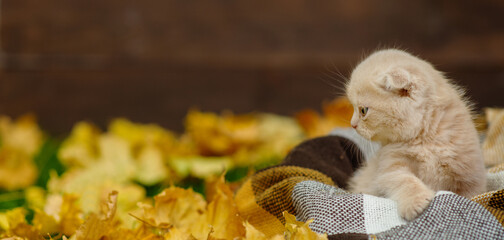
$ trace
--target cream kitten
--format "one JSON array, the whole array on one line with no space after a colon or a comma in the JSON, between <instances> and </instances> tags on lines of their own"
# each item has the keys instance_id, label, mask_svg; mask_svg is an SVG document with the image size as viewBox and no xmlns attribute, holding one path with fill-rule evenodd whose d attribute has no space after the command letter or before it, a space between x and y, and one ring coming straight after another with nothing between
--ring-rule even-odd
<instances>
[{"instance_id":1,"label":"cream kitten","mask_svg":"<svg viewBox=\"0 0 504 240\"><path fill-rule=\"evenodd\" d=\"M468 198L485 191L486 182L485 170L477 132L473 123L468 103L464 100L462 91L448 80L429 63L400 50L391 49L376 52L363 61L355 68L347 85L347 95L354 107L354 112L351 123L358 133L369 140L380 142L383 147L357 171L350 181L350 189L354 192L387 197L397 201L400 215L408 220L415 219L428 205L436 191L443 190L451 191Z\"/></svg>"}]
</instances>

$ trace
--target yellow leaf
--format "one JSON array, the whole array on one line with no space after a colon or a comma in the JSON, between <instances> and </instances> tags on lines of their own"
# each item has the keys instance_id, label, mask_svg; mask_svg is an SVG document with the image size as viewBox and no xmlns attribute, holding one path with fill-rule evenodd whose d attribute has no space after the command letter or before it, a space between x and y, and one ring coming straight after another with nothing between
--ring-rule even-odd
<instances>
[{"instance_id":1,"label":"yellow leaf","mask_svg":"<svg viewBox=\"0 0 504 240\"><path fill-rule=\"evenodd\" d=\"M36 122L36 119L34 115L24 115L19 118L14 122L9 118L4 116L0 116L0 138L2 141L2 147L6 147L15 149L20 151L24 153L31 158L39 149L42 143L42 133L39 128Z\"/></svg>"},{"instance_id":2,"label":"yellow leaf","mask_svg":"<svg viewBox=\"0 0 504 240\"><path fill-rule=\"evenodd\" d=\"M247 222L245 222L244 225L246 232L245 240L285 240L285 238L281 235L276 235L271 238L267 238L264 234L255 228L250 224Z\"/></svg>"},{"instance_id":3,"label":"yellow leaf","mask_svg":"<svg viewBox=\"0 0 504 240\"><path fill-rule=\"evenodd\" d=\"M196 239L193 235L188 232L179 230L178 228L171 228L168 233L167 233L162 237L167 240L196 240Z\"/></svg>"},{"instance_id":4,"label":"yellow leaf","mask_svg":"<svg viewBox=\"0 0 504 240\"><path fill-rule=\"evenodd\" d=\"M141 149L137 159L136 175L136 179L141 183L145 185L153 185L165 179L168 175L168 171L164 164L162 152L156 147L152 144L148 144Z\"/></svg>"},{"instance_id":5,"label":"yellow leaf","mask_svg":"<svg viewBox=\"0 0 504 240\"><path fill-rule=\"evenodd\" d=\"M220 156L232 154L235 151L240 147L256 144L258 138L257 119L253 114L247 115L236 116L229 112L219 116L213 113L206 113L195 110L192 110L187 114L185 123L187 132L192 139L196 144L202 156Z\"/></svg>"},{"instance_id":6,"label":"yellow leaf","mask_svg":"<svg viewBox=\"0 0 504 240\"><path fill-rule=\"evenodd\" d=\"M0 189L4 189L11 190L19 189L27 187L34 183L38 175L38 171L33 161L31 156L24 151L10 147L6 146L2 146L0 149Z\"/></svg>"},{"instance_id":7,"label":"yellow leaf","mask_svg":"<svg viewBox=\"0 0 504 240\"><path fill-rule=\"evenodd\" d=\"M202 196L189 189L188 190L171 186L153 198L155 201L154 206L140 203L139 206L143 211L143 213L137 217L151 226L158 228L164 231L174 227L183 231L187 231L193 228L195 222L199 222L203 215L205 210L206 204Z\"/></svg>"},{"instance_id":8,"label":"yellow leaf","mask_svg":"<svg viewBox=\"0 0 504 240\"><path fill-rule=\"evenodd\" d=\"M44 239L42 235L32 226L27 224L28 223L22 223L11 229L11 236L21 237L23 239Z\"/></svg>"},{"instance_id":9,"label":"yellow leaf","mask_svg":"<svg viewBox=\"0 0 504 240\"><path fill-rule=\"evenodd\" d=\"M348 98L344 97L340 97L328 102L323 103L323 110L325 118L329 120L333 128L336 127L350 127L350 121L352 117L354 109Z\"/></svg>"},{"instance_id":10,"label":"yellow leaf","mask_svg":"<svg viewBox=\"0 0 504 240\"><path fill-rule=\"evenodd\" d=\"M114 218L117 206L117 200L118 194L115 190L109 194L108 202L106 202L101 214L100 215L93 213L87 218L85 222L77 231L75 235L75 240L91 240L100 239L104 236L107 236L109 232L113 231L114 223L113 218Z\"/></svg>"},{"instance_id":11,"label":"yellow leaf","mask_svg":"<svg viewBox=\"0 0 504 240\"><path fill-rule=\"evenodd\" d=\"M25 223L26 223L25 217L26 213L26 209L19 207L21 208L17 208L4 212L0 212L0 228L3 230L8 230L15 227L20 224Z\"/></svg>"},{"instance_id":12,"label":"yellow leaf","mask_svg":"<svg viewBox=\"0 0 504 240\"><path fill-rule=\"evenodd\" d=\"M35 214L32 222L35 228L36 228L42 233L54 233L58 232L68 236L73 235L76 231L83 221L81 218L82 211L77 203L78 197L74 195L64 194L63 196L59 195L53 195L49 196L43 211L35 208Z\"/></svg>"},{"instance_id":13,"label":"yellow leaf","mask_svg":"<svg viewBox=\"0 0 504 240\"><path fill-rule=\"evenodd\" d=\"M205 178L221 174L232 167L232 160L228 157L208 157L196 156L194 157L172 157L169 162L170 167L181 177L191 176L204 179Z\"/></svg>"},{"instance_id":14,"label":"yellow leaf","mask_svg":"<svg viewBox=\"0 0 504 240\"><path fill-rule=\"evenodd\" d=\"M29 187L24 190L25 196L26 201L29 208L34 209L41 209L44 207L46 200L46 194L44 189L40 187L32 186L30 187Z\"/></svg>"},{"instance_id":15,"label":"yellow leaf","mask_svg":"<svg viewBox=\"0 0 504 240\"><path fill-rule=\"evenodd\" d=\"M139 239L144 240L160 240L164 239L162 237L155 234L146 226L142 224L134 230L122 228L113 227L104 239L111 240L135 240Z\"/></svg>"},{"instance_id":16,"label":"yellow leaf","mask_svg":"<svg viewBox=\"0 0 504 240\"><path fill-rule=\"evenodd\" d=\"M41 236L37 230L32 226L28 224L25 219L26 211L24 208L16 208L5 212L0 213L0 237L11 237L14 239L40 239Z\"/></svg>"},{"instance_id":17,"label":"yellow leaf","mask_svg":"<svg viewBox=\"0 0 504 240\"><path fill-rule=\"evenodd\" d=\"M133 123L128 120L123 118L113 120L109 126L109 132L128 141L132 146L137 147L146 144L154 144L166 148L170 148L174 144L175 138L173 133L157 125L153 124L141 124Z\"/></svg>"},{"instance_id":18,"label":"yellow leaf","mask_svg":"<svg viewBox=\"0 0 504 240\"><path fill-rule=\"evenodd\" d=\"M68 167L78 167L87 166L96 162L99 154L98 143L98 139L100 135L100 131L96 127L89 123L85 122L78 122L73 128L70 135L62 144L59 150L58 155L60 161Z\"/></svg>"},{"instance_id":19,"label":"yellow leaf","mask_svg":"<svg viewBox=\"0 0 504 240\"><path fill-rule=\"evenodd\" d=\"M246 235L245 239L248 240L267 240L266 235L261 232L255 228L250 224L247 222L244 223L244 224L246 232Z\"/></svg>"},{"instance_id":20,"label":"yellow leaf","mask_svg":"<svg viewBox=\"0 0 504 240\"><path fill-rule=\"evenodd\" d=\"M286 222L285 224L286 230L285 235L287 240L323 240L323 239L327 240L327 234L318 234L312 231L309 227L309 224L314 220L309 220L305 223L296 220L295 216L288 213L288 212L284 211L283 214Z\"/></svg>"},{"instance_id":21,"label":"yellow leaf","mask_svg":"<svg viewBox=\"0 0 504 240\"><path fill-rule=\"evenodd\" d=\"M312 110L305 110L298 113L295 116L301 126L302 126L308 137L315 137L319 136L326 135L332 130L337 127L350 127L350 121L353 114L353 106L346 97L341 97L333 100L329 102L325 102L322 107L323 109L324 116L321 116L316 112Z\"/></svg>"},{"instance_id":22,"label":"yellow leaf","mask_svg":"<svg viewBox=\"0 0 504 240\"><path fill-rule=\"evenodd\" d=\"M15 237L2 238L2 240L23 240L25 239L17 236L13 236Z\"/></svg>"},{"instance_id":23,"label":"yellow leaf","mask_svg":"<svg viewBox=\"0 0 504 240\"><path fill-rule=\"evenodd\" d=\"M34 210L35 212L34 217L32 221L33 226L38 229L39 229L40 232L47 233L54 233L59 232L61 228L59 222L52 216L47 214L41 210L40 209L36 209Z\"/></svg>"},{"instance_id":24,"label":"yellow leaf","mask_svg":"<svg viewBox=\"0 0 504 240\"><path fill-rule=\"evenodd\" d=\"M82 168L71 168L64 173L60 178L55 173L51 175L48 185L49 192L60 192L78 194L81 198L82 209L86 212L97 210L101 197L109 192L111 187L126 187L132 185L129 181L133 179L135 174L135 163L131 152L130 145L124 140L109 134L105 134L98 137L98 145L100 154L94 163ZM134 192L144 193L143 188ZM134 199L138 201L141 199Z\"/></svg>"},{"instance_id":25,"label":"yellow leaf","mask_svg":"<svg viewBox=\"0 0 504 240\"><path fill-rule=\"evenodd\" d=\"M233 194L228 185L225 184L224 175L220 177L209 181L207 185L207 197L210 201L207 207L205 223L211 225L213 231L211 235L212 237L224 239L232 239L245 236L245 230L243 224L243 220L239 214L233 196Z\"/></svg>"}]
</instances>

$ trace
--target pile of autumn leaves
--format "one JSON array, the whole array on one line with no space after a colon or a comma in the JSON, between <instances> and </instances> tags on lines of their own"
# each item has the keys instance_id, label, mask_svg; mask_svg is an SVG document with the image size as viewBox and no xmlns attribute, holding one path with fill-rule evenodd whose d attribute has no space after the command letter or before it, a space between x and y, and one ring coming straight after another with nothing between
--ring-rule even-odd
<instances>
[{"instance_id":1,"label":"pile of autumn leaves","mask_svg":"<svg viewBox=\"0 0 504 240\"><path fill-rule=\"evenodd\" d=\"M42 149L48 148L49 137L42 133L33 117L26 116L14 121L7 117L0 117L0 205L17 197L22 199L22 205L0 211L0 237L15 239L266 239L266 237L239 215L234 199L234 192L246 175L261 167L276 164L297 144L307 138L327 133L333 126L347 126L345 121L352 110L347 101L341 99L325 105L323 117L310 110L299 113L295 118L266 114L234 115L228 112L220 115L193 110L188 113L185 122L186 132L179 135L155 125L136 124L124 119L117 119L111 122L106 132L102 131L90 123L84 122L77 123L68 137L56 146L52 162L61 168L41 170L52 156L41 156ZM274 239L325 239L324 235L317 235L308 228L308 223L297 222L294 216L284 212L287 231ZM225 182L225 174L244 168L242 179L232 183ZM198 193L189 188L181 188L189 181L199 180L203 186ZM156 196L149 197L153 190Z\"/></svg>"}]
</instances>

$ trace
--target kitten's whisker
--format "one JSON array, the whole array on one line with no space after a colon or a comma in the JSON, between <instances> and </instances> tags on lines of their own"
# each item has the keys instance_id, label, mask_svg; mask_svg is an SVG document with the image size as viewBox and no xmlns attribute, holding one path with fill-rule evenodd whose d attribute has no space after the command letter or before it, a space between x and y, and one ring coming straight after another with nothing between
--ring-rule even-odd
<instances>
[{"instance_id":1,"label":"kitten's whisker","mask_svg":"<svg viewBox=\"0 0 504 240\"><path fill-rule=\"evenodd\" d=\"M349 120L346 118L341 117L343 116L337 115L335 116L337 120L342 121L342 122L350 124L351 122L351 120Z\"/></svg>"},{"instance_id":2,"label":"kitten's whisker","mask_svg":"<svg viewBox=\"0 0 504 240\"><path fill-rule=\"evenodd\" d=\"M349 78L345 76L345 75L341 73L337 67L333 65L333 69L331 69L326 66L326 70L331 73L335 75L340 78L339 82L344 85L349 82Z\"/></svg>"},{"instance_id":3,"label":"kitten's whisker","mask_svg":"<svg viewBox=\"0 0 504 240\"><path fill-rule=\"evenodd\" d=\"M331 87L331 89L330 93L333 95L339 96L343 94L344 92L341 88L331 83L332 82L328 80L323 78L319 78L320 80Z\"/></svg>"},{"instance_id":4,"label":"kitten's whisker","mask_svg":"<svg viewBox=\"0 0 504 240\"><path fill-rule=\"evenodd\" d=\"M334 84L331 80L331 79L335 81L339 81L338 79L326 73L323 74L330 79L320 78L320 80L321 80L325 83L332 87L332 88L338 90L334 93L337 95L344 95L344 94L346 91L346 89L340 85Z\"/></svg>"},{"instance_id":5,"label":"kitten's whisker","mask_svg":"<svg viewBox=\"0 0 504 240\"><path fill-rule=\"evenodd\" d=\"M337 71L330 70L332 69L327 69L330 73L334 74L339 77L343 80L345 81L341 83L344 83L349 81L349 79L345 76L337 69L334 69Z\"/></svg>"}]
</instances>

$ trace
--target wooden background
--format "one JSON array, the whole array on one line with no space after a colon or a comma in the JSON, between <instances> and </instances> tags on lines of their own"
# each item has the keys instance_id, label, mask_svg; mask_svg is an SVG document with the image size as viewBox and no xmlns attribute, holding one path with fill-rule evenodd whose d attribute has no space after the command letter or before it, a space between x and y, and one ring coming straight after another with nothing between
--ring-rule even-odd
<instances>
[{"instance_id":1,"label":"wooden background","mask_svg":"<svg viewBox=\"0 0 504 240\"><path fill-rule=\"evenodd\" d=\"M430 61L466 88L479 108L486 106L504 106L504 1L494 0L469 1L449 0L414 1L386 0L379 1L347 0L315 1L311 0L207 1L185 0L116 1L94 0L0 0L0 113L15 117L27 112L36 113L43 128L54 134L66 133L78 120L90 120L104 127L111 118L123 116L139 122L154 122L179 132L183 127L183 118L190 107L197 107L206 111L232 110L236 112L264 111L289 115L305 108L319 108L323 101L333 98L339 91L332 86L339 77L329 71L335 70L347 75L362 56L377 48L396 46L406 49Z\"/></svg>"}]
</instances>

